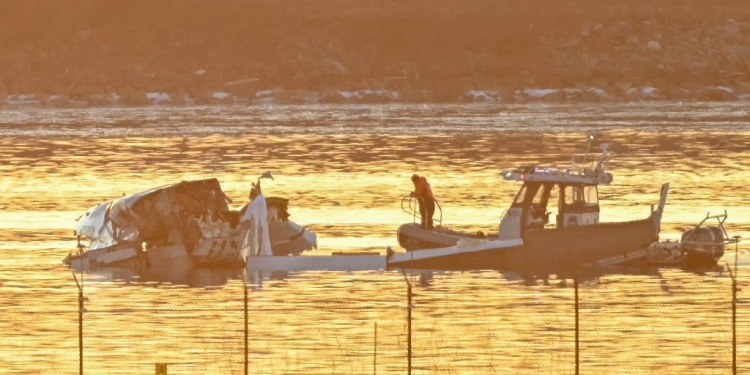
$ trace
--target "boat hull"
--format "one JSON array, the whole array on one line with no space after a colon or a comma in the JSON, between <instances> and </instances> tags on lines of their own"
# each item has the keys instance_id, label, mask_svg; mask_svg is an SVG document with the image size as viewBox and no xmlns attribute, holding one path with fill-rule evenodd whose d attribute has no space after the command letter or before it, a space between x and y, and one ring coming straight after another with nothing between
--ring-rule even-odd
<instances>
[{"instance_id":1,"label":"boat hull","mask_svg":"<svg viewBox=\"0 0 750 375\"><path fill-rule=\"evenodd\" d=\"M637 252L642 253L645 248L657 241L661 214L654 212L648 219L617 223L604 223L592 225L526 231L523 239L501 241L497 240L482 241L475 239L456 239L456 245L448 247L428 249L391 255L388 260L388 266L392 268L463 270L493 269L498 270L519 270L537 274L572 272L582 265L595 263L610 258Z\"/></svg>"},{"instance_id":2,"label":"boat hull","mask_svg":"<svg viewBox=\"0 0 750 375\"><path fill-rule=\"evenodd\" d=\"M398 241L400 246L409 251L443 247L455 246L459 240L467 238L474 239L485 239L496 240L498 235L487 235L476 233L472 233L455 231L441 227L437 227L432 230L424 230L419 224L413 223L408 223L400 226L398 230Z\"/></svg>"}]
</instances>

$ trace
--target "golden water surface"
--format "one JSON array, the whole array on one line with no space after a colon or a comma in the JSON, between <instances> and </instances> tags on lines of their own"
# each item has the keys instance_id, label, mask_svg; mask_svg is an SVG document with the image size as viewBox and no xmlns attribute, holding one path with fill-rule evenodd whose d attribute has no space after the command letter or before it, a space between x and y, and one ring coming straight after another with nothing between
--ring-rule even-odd
<instances>
[{"instance_id":1,"label":"golden water surface","mask_svg":"<svg viewBox=\"0 0 750 375\"><path fill-rule=\"evenodd\" d=\"M457 229L496 231L499 218L520 185L498 177L502 169L532 165L569 165L572 155L585 152L589 133L596 135L591 154L598 155L601 142L609 144L614 184L600 188L603 222L646 218L663 182L672 183L662 229L662 238L674 239L709 213L729 212L726 228L731 235L750 235L750 111L742 104L664 104L457 106L308 106L78 109L70 110L0 110L0 370L10 374L78 374L79 355L77 289L71 271L60 262L75 246L72 229L76 217L99 202L181 180L217 177L237 207L245 203L251 180L270 170L276 179L262 182L265 195L291 198L291 219L318 234L318 255L339 251L378 251L397 246L396 228L412 218L400 210L400 199L411 190L411 173L425 174L443 208L443 224ZM406 373L408 364L407 303L405 276L393 271L248 273L248 371L256 374ZM413 373L486 374L568 374L576 372L574 291L571 280L527 281L511 270L407 274L414 289L412 316ZM85 307L83 330L85 374L153 374L155 363L168 363L169 373L242 374L244 359L243 270L192 270L172 280L150 280L125 269L84 273ZM733 246L715 270L655 269L626 270L583 282L579 289L581 374L727 374L732 365L731 280L723 265L734 260ZM740 290L738 310L738 367L750 371L750 317Z\"/></svg>"}]
</instances>

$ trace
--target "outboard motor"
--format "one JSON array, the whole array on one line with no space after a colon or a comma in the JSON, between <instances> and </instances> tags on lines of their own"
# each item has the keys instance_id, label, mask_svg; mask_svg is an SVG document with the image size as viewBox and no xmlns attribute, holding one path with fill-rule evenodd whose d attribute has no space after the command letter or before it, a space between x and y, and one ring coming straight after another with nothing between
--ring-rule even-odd
<instances>
[{"instance_id":1,"label":"outboard motor","mask_svg":"<svg viewBox=\"0 0 750 375\"><path fill-rule=\"evenodd\" d=\"M723 229L718 226L702 226L684 231L681 238L681 249L687 257L687 262L689 266L715 266L724 254L725 247L724 240L725 238Z\"/></svg>"}]
</instances>

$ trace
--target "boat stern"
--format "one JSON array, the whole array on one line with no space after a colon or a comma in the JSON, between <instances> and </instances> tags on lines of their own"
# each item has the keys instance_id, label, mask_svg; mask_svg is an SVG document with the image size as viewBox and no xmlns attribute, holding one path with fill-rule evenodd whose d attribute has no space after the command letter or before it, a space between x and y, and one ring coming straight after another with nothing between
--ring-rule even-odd
<instances>
[{"instance_id":1,"label":"boat stern","mask_svg":"<svg viewBox=\"0 0 750 375\"><path fill-rule=\"evenodd\" d=\"M661 222L668 194L669 188L670 183L664 183L661 187L660 197L658 205L655 210L652 204L652 211L650 217L652 221L656 235L656 239L653 241L657 241L660 234L660 230Z\"/></svg>"}]
</instances>

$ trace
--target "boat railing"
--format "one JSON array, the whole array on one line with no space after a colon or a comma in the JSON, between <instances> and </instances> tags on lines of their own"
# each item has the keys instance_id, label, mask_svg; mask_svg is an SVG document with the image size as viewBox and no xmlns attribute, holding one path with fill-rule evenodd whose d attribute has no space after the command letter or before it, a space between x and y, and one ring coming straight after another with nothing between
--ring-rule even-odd
<instances>
[{"instance_id":1,"label":"boat railing","mask_svg":"<svg viewBox=\"0 0 750 375\"><path fill-rule=\"evenodd\" d=\"M417 207L417 203L422 204L424 200L420 197L408 196L402 197L401 205L402 211L413 216L413 223L416 223L416 219L419 218L421 222L421 215ZM433 220L438 226L442 226L442 208L439 203L437 199L433 198L436 208L436 212L439 213L438 219L433 216Z\"/></svg>"},{"instance_id":2,"label":"boat railing","mask_svg":"<svg viewBox=\"0 0 750 375\"><path fill-rule=\"evenodd\" d=\"M723 214L716 215L712 215L709 213L692 229L685 239L680 242L678 249L679 250L685 245L697 245L701 246L706 245L710 246L715 245L727 245L740 242L738 237L730 238L727 233L724 227L724 223L727 219L727 212L725 209ZM717 227L721 230L723 237L712 243L709 243L692 240L690 239L698 233L698 228L702 227L705 223L714 218L717 222Z\"/></svg>"}]
</instances>

